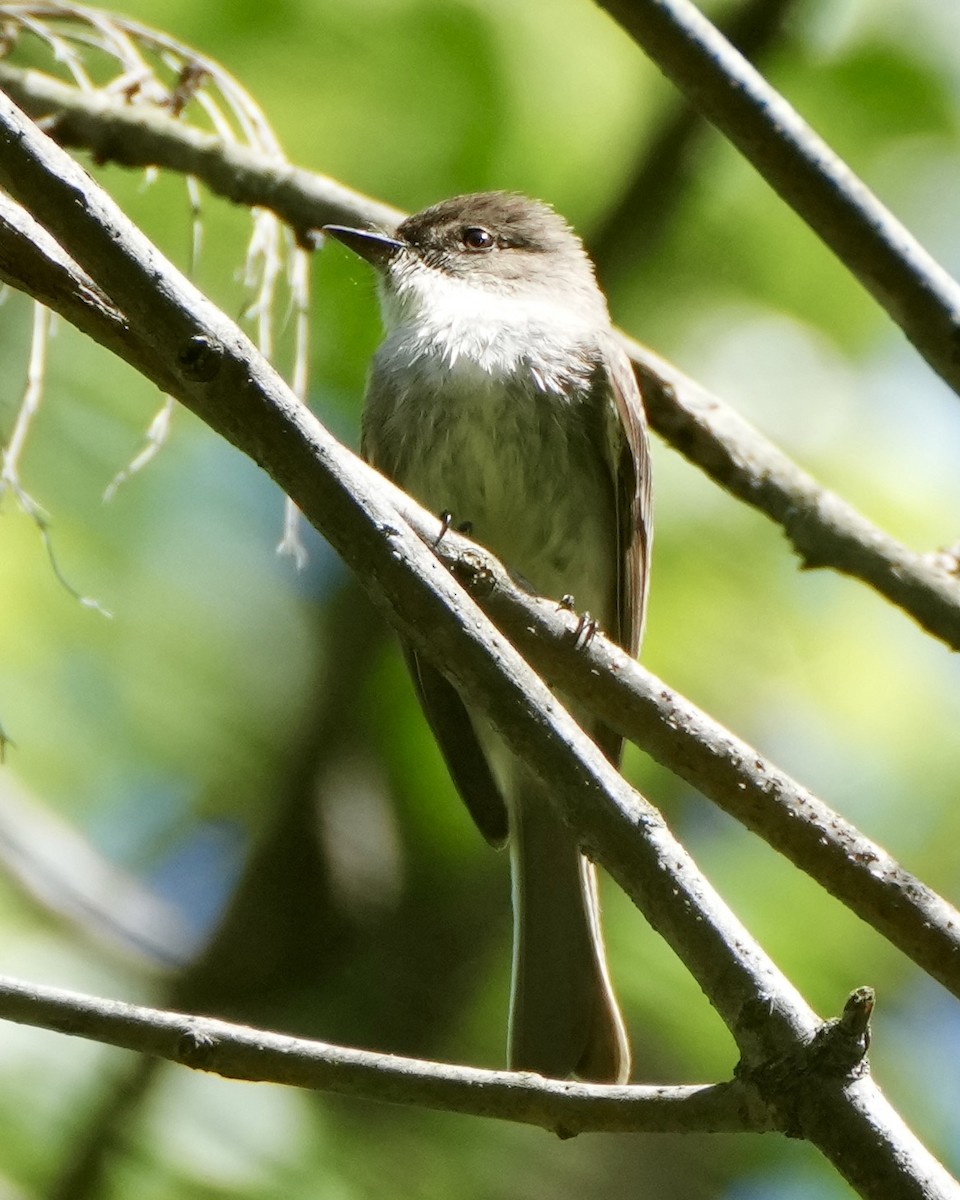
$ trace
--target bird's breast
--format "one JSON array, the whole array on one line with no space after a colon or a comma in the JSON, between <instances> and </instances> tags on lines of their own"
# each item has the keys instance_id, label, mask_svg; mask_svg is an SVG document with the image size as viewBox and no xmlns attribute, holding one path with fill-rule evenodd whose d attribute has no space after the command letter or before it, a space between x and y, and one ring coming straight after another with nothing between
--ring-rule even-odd
<instances>
[{"instance_id":1,"label":"bird's breast","mask_svg":"<svg viewBox=\"0 0 960 1200\"><path fill-rule=\"evenodd\" d=\"M528 348L514 355L505 345L460 345L454 357L446 346L393 336L377 353L363 421L369 458L434 513L449 511L457 524L469 523L473 535L538 592L557 598L571 592L579 605L607 622L616 573L613 483L598 431L591 426L598 418L584 357L569 352L532 358Z\"/></svg>"}]
</instances>

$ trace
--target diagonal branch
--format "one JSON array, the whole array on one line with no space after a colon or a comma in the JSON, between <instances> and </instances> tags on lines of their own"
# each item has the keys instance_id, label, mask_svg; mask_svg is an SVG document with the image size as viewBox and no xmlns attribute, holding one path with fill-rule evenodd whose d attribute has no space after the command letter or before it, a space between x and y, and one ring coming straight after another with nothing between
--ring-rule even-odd
<instances>
[{"instance_id":1,"label":"diagonal branch","mask_svg":"<svg viewBox=\"0 0 960 1200\"><path fill-rule=\"evenodd\" d=\"M930 366L955 390L960 391L960 286L928 253L846 165L689 0L597 0L690 100L743 154L775 190L800 215L902 329Z\"/></svg>"},{"instance_id":2,"label":"diagonal branch","mask_svg":"<svg viewBox=\"0 0 960 1200\"><path fill-rule=\"evenodd\" d=\"M723 402L637 342L624 339L642 387L651 425L661 437L722 486L781 525L807 566L831 568L862 581L909 614L927 631L960 651L960 582L932 561L912 551L867 520L849 504L821 486ZM187 127L150 108L85 94L39 72L19 70L0 62L0 85L34 117L42 119L56 141L89 149L99 158L133 166L155 165L198 176L215 192L239 203L271 208L302 233L332 222L393 225L404 214L323 177L293 167Z\"/></svg>"},{"instance_id":3,"label":"diagonal branch","mask_svg":"<svg viewBox=\"0 0 960 1200\"><path fill-rule=\"evenodd\" d=\"M4 195L0 195L0 281L16 289L29 293L35 300L62 315L73 325L119 356L129 360L132 347L129 326L124 316L93 281L29 213ZM150 376L159 383L166 369L161 358L151 354ZM148 351L141 346L137 352L139 363Z\"/></svg>"}]
</instances>

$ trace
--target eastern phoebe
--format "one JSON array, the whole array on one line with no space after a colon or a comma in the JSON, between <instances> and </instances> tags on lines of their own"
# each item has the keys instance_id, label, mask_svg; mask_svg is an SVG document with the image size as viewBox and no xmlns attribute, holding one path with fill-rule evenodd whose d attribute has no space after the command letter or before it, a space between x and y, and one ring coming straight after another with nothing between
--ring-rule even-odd
<instances>
[{"instance_id":1,"label":"eastern phoebe","mask_svg":"<svg viewBox=\"0 0 960 1200\"><path fill-rule=\"evenodd\" d=\"M369 462L434 512L449 512L535 591L558 600L569 594L629 653L637 654L643 622L651 535L649 464L642 402L630 364L612 332L607 306L580 240L549 206L514 194L495 192L451 198L403 221L393 234L329 226L326 231L376 268L386 336L373 359L362 422L362 452ZM513 759L488 725L433 667L408 650L408 659L424 709L458 789L482 833L497 847L510 837L515 925L508 1058L511 1067L554 1077L625 1082L631 1069L628 1043L609 977L600 929L595 869L555 814L533 769ZM579 718L610 759L619 761L620 739L582 711Z\"/></svg>"}]
</instances>

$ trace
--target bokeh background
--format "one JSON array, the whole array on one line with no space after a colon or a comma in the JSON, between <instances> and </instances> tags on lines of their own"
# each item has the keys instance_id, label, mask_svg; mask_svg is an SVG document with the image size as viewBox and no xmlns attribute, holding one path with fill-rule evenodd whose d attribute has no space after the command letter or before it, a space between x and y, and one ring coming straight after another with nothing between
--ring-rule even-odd
<instances>
[{"instance_id":1,"label":"bokeh background","mask_svg":"<svg viewBox=\"0 0 960 1200\"><path fill-rule=\"evenodd\" d=\"M159 458L104 504L104 487L137 452L160 397L126 368L61 324L51 345L46 393L22 465L22 482L48 512L59 571L113 616L80 605L57 580L33 525L7 494L0 524L0 723L11 741L0 776L0 972L102 995L211 1013L352 1045L498 1067L503 1061L511 934L507 859L489 852L460 807L414 702L394 643L334 555L309 531L306 569L277 556L283 498L255 467L182 412ZM734 404L799 462L912 547L933 551L960 539L960 405L831 256L718 135L682 117L676 94L621 32L587 0L223 0L129 0L123 10L218 58L260 101L292 160L409 210L458 192L502 186L549 199L593 248L616 321ZM564 1144L538 1130L218 1080L53 1034L0 1026L0 1197L97 1198L588 1198L835 1200L852 1194L810 1147L778 1137L584 1135ZM955 656L862 586L827 573L802 572L777 528L723 493L668 448L655 444L657 540L645 663L805 783L949 899L960 894L960 672ZM960 270L960 10L939 0L770 0L707 7L751 39L765 72L950 270ZM680 782L631 750L626 766L749 928L823 1016L837 1014L850 988L871 983L880 994L871 1059L880 1086L954 1171L960 1168L957 1003L836 902ZM638 1080L697 1082L729 1077L735 1047L683 969L612 885L604 893L610 957L636 1047ZM379 333L373 285L362 264L334 246L313 257L310 402L330 428L355 446L365 370ZM175 261L187 262L191 218L182 182L104 168L99 175ZM208 196L197 280L229 313L242 314L246 214ZM30 305L11 294L0 311L0 435L8 437L25 379Z\"/></svg>"}]
</instances>

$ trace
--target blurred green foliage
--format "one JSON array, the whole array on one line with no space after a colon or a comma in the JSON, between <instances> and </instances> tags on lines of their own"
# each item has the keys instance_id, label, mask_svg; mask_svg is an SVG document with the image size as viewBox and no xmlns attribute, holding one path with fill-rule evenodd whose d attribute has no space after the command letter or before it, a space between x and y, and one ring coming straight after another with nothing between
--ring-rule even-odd
<instances>
[{"instance_id":1,"label":"blurred green foliage","mask_svg":"<svg viewBox=\"0 0 960 1200\"><path fill-rule=\"evenodd\" d=\"M0 881L0 971L120 998L186 1006L356 1044L494 1066L502 1061L510 937L507 864L476 837L427 734L394 647L318 538L302 575L276 554L282 499L256 469L182 412L160 457L104 506L102 490L137 450L160 397L127 369L62 325L51 347L48 386L23 464L23 483L50 513L57 561L68 581L113 612L111 621L76 603L56 580L33 527L7 496L0 531L0 720L12 740L0 800L11 781L172 904L200 937L224 917L215 952L178 975L117 948L109 930ZM222 61L260 101L292 160L409 209L479 187L515 188L551 200L591 242L676 97L637 49L586 0L354 0L350 3L130 0L125 11ZM840 1198L851 1194L810 1148L777 1138L585 1136L563 1144L535 1130L231 1083L164 1067L139 1080L130 1057L54 1035L0 1027L0 1196L173 1198L566 1197ZM833 575L800 572L779 531L656 445L657 537L646 663L791 772L947 897L958 895L960 681L956 660L873 594ZM822 246L715 133L693 142L688 182L672 190L661 232L608 280L617 322L723 395L814 473L916 548L933 550L960 537L960 406ZM945 263L960 265L955 203L960 132L960 16L941 0L800 1L764 64L769 76ZM627 770L665 814L726 899L817 1009L832 1016L857 984L879 989L873 1066L884 1091L956 1170L958 1007L814 884L662 770L631 751ZM730 1075L735 1047L684 970L619 893L606 890L608 940L644 1080L701 1081ZM311 401L325 422L355 445L364 372L379 333L373 286L361 265L334 251L314 256ZM110 167L100 172L128 210L178 263L187 260L191 219L181 180L144 181ZM240 314L246 214L206 197L198 280L229 313ZM29 307L11 295L2 311L0 433L9 433L26 370Z\"/></svg>"}]
</instances>

